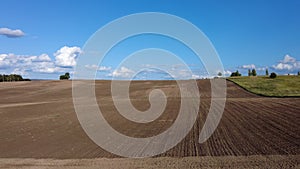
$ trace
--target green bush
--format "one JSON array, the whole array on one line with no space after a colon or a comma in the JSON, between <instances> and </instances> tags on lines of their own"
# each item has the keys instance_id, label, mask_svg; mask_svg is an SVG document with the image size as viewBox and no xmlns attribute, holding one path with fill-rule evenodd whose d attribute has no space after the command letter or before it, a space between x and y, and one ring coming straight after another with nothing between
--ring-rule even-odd
<instances>
[{"instance_id":1,"label":"green bush","mask_svg":"<svg viewBox=\"0 0 300 169\"><path fill-rule=\"evenodd\" d=\"M270 74L270 78L276 78L277 76L277 74L273 72Z\"/></svg>"},{"instance_id":2,"label":"green bush","mask_svg":"<svg viewBox=\"0 0 300 169\"><path fill-rule=\"evenodd\" d=\"M64 74L66 75L60 75L59 79L62 80L68 80L70 78L70 74L68 72L66 73Z\"/></svg>"},{"instance_id":3,"label":"green bush","mask_svg":"<svg viewBox=\"0 0 300 169\"><path fill-rule=\"evenodd\" d=\"M241 76L241 75L238 70L236 72L232 72L231 77L237 76Z\"/></svg>"}]
</instances>

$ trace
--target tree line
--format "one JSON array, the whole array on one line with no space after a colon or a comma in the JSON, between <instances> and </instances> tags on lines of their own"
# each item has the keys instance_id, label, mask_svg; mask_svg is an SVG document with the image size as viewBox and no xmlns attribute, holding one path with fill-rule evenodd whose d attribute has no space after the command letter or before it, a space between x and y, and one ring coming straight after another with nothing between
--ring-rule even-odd
<instances>
[{"instance_id":1,"label":"tree line","mask_svg":"<svg viewBox=\"0 0 300 169\"><path fill-rule=\"evenodd\" d=\"M20 81L30 81L30 79L26 79L26 78L24 79L21 75L15 74L5 75L7 74L0 74L0 82L5 82Z\"/></svg>"},{"instance_id":2,"label":"tree line","mask_svg":"<svg viewBox=\"0 0 300 169\"><path fill-rule=\"evenodd\" d=\"M248 76L257 76L256 70L254 69L250 70L252 69L248 69ZM265 71L265 75L271 77L269 78L276 78L277 74L274 72L271 73L270 76L269 76L269 72L267 68ZM231 72L233 73L229 76L233 77L238 76L243 76L239 73L238 69L236 72ZM298 72L298 75L300 75L300 72Z\"/></svg>"}]
</instances>

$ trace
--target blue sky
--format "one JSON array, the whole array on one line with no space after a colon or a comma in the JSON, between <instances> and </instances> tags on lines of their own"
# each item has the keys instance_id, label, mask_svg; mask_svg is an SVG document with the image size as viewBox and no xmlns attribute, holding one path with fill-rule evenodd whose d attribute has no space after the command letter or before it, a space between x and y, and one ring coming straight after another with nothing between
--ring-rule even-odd
<instances>
[{"instance_id":1,"label":"blue sky","mask_svg":"<svg viewBox=\"0 0 300 169\"><path fill-rule=\"evenodd\" d=\"M188 20L204 32L213 44L217 51L224 66L226 75L233 71L238 70L246 75L248 68L256 68L262 75L265 68L280 74L297 73L300 69L300 0L283 0L263 1L257 0L245 1L231 0L227 1L215 0L207 1L151 0L136 0L120 1L113 0L103 1L67 1L51 0L47 1L31 0L8 0L1 1L0 22L0 73L19 73L26 77L36 79L57 79L58 75L67 71L71 72L76 64L76 59L85 43L93 33L106 24L120 17L135 13L146 12L159 12L172 14ZM99 78L109 78L113 75L120 75L132 72L128 67L121 70L114 70L118 65L119 61L135 49L146 47L157 47L173 49L178 49L175 42L171 42L166 45L162 45L169 40L163 38L159 40L154 36L145 36L138 38L131 38L132 41L136 40L139 42L129 42L129 47L120 48L107 57L102 64L97 66ZM199 61L195 60L195 57L183 52L180 57L194 70L195 77L205 77L205 71ZM153 74L145 76L151 79L166 77L155 71L148 71ZM168 65L173 69L177 66Z\"/></svg>"}]
</instances>

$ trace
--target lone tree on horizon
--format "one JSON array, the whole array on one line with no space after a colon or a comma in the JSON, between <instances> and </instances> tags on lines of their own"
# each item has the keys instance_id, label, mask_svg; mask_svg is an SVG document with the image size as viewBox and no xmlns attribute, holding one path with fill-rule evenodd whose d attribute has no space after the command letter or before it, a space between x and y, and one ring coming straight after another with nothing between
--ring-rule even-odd
<instances>
[{"instance_id":1,"label":"lone tree on horizon","mask_svg":"<svg viewBox=\"0 0 300 169\"><path fill-rule=\"evenodd\" d=\"M248 76L251 76L252 74L250 69L248 69Z\"/></svg>"},{"instance_id":2,"label":"lone tree on horizon","mask_svg":"<svg viewBox=\"0 0 300 169\"><path fill-rule=\"evenodd\" d=\"M255 69L252 69L252 76L256 76L257 74Z\"/></svg>"},{"instance_id":3,"label":"lone tree on horizon","mask_svg":"<svg viewBox=\"0 0 300 169\"><path fill-rule=\"evenodd\" d=\"M266 76L269 76L269 73L267 68L266 71Z\"/></svg>"},{"instance_id":4,"label":"lone tree on horizon","mask_svg":"<svg viewBox=\"0 0 300 169\"><path fill-rule=\"evenodd\" d=\"M70 78L70 73L68 72L63 75L60 75L60 80L69 80Z\"/></svg>"}]
</instances>

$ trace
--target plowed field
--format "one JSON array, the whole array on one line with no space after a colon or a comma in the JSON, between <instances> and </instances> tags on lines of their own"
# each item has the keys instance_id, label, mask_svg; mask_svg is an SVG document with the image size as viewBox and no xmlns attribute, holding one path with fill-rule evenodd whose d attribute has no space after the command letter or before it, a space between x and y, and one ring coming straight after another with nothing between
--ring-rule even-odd
<instances>
[{"instance_id":1,"label":"plowed field","mask_svg":"<svg viewBox=\"0 0 300 169\"><path fill-rule=\"evenodd\" d=\"M252 158L259 163L264 163L264 160L256 160L260 158L275 159L271 161L277 165L285 158L292 157L290 167L299 167L300 143L300 98L282 98L262 97L249 93L231 82L227 82L227 97L225 109L223 116L214 134L203 144L198 143L199 133L205 121L210 105L210 85L209 80L197 80L201 96L201 101L198 118L191 131L178 145L156 158L163 160L170 157L208 156L213 158L219 156L228 156L228 158ZM71 81L34 81L24 82L0 83L0 157L7 161L11 158L66 159L118 158L119 157L104 150L91 141L80 126L73 106ZM175 81L136 81L131 83L130 94L132 104L141 111L149 108L148 94L153 89L162 89L168 98L167 106L162 116L150 123L140 124L129 121L119 114L113 104L110 92L110 81L96 81L96 88L97 100L105 118L113 128L122 133L132 137L147 137L156 135L164 131L172 125L177 116L180 105L180 94ZM0 168L6 166L1 158ZM220 161L215 167L220 167ZM248 161L244 164L254 163ZM244 162L240 159L240 163Z\"/></svg>"}]
</instances>

